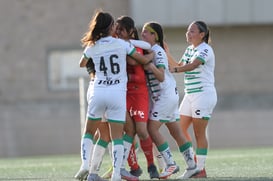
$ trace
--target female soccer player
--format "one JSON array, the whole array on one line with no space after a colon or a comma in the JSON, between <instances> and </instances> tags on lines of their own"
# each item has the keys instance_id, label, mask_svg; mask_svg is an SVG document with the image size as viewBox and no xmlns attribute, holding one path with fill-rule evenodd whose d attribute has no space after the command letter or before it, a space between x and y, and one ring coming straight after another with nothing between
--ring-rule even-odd
<instances>
[{"instance_id":1,"label":"female soccer player","mask_svg":"<svg viewBox=\"0 0 273 181\"><path fill-rule=\"evenodd\" d=\"M126 60L127 55L131 56L142 64L146 64L150 62L150 60L142 55L138 54L133 46L129 43L123 40L111 37L115 32L115 26L113 17L108 13L101 11L97 11L89 23L89 30L84 35L82 39L82 43L85 48L83 55L80 61L80 67L85 67L88 60L92 59L95 68L96 74L94 81L90 83L89 88L87 119L85 135L89 135L89 138L93 139L93 136L98 126L98 121L101 121L103 116L105 116L106 120L109 124L112 143L113 171L111 179L113 181L117 181L121 180L120 168L124 154L123 133L126 111L126 89L127 83ZM88 176L88 181L99 180L101 179L98 174L90 172ZM84 142L82 144L82 150L85 146Z\"/></svg>"},{"instance_id":2,"label":"female soccer player","mask_svg":"<svg viewBox=\"0 0 273 181\"><path fill-rule=\"evenodd\" d=\"M185 95L180 105L179 109L181 117L181 127L189 142L192 140L188 131L189 126L192 124L197 145L196 152L197 165L199 170L201 170L195 177L201 178L202 177L207 177L205 169L205 165L208 149L208 143L207 132L206 132L210 117L217 102L217 96L214 84L214 78L215 56L212 47L208 44L209 40L209 30L206 24L201 21L195 21L190 24L186 33L187 42L190 44L187 48L177 66L171 68L171 72L185 72L184 79L185 90L184 88Z\"/></svg>"},{"instance_id":3,"label":"female soccer player","mask_svg":"<svg viewBox=\"0 0 273 181\"><path fill-rule=\"evenodd\" d=\"M127 112L125 128L125 142L127 146L125 150L129 151L132 144L134 138L136 133L138 136L140 141L140 145L145 155L147 162L147 166L149 174L151 179L159 177L158 172L154 163L153 154L153 143L147 129L147 124L149 112L149 99L148 90L145 73L142 65L138 63L133 59L129 58L127 66L128 79L127 88ZM117 35L118 37L131 42L132 44L136 46L137 50L140 54L143 54L143 50L140 48L150 49L151 45L146 42L142 41L135 41L139 39L137 31L135 27L133 19L127 16L123 16L117 19ZM131 166L136 168L131 168L131 173L137 176L139 176L137 172L140 168L137 164L133 165L131 161ZM128 151L125 155L127 159L129 153ZM134 152L134 148L130 150ZM130 158L128 161L130 162Z\"/></svg>"},{"instance_id":4,"label":"female soccer player","mask_svg":"<svg viewBox=\"0 0 273 181\"><path fill-rule=\"evenodd\" d=\"M160 127L165 123L171 135L175 140L178 146L180 151L184 158L188 167L181 177L178 178L182 179L189 178L198 172L196 164L194 161L194 157L192 145L188 142L183 134L179 124L178 104L179 98L176 86L176 82L173 76L170 72L168 68L168 60L166 54L164 50L163 42L164 38L163 35L163 31L161 25L155 22L148 22L143 26L142 33L142 39L148 42L152 45L152 49L155 53L155 58L154 56L153 62L156 66L156 68L147 71L147 77L148 83L150 90L150 99L151 97L150 106L150 113L148 125L148 130L151 136L159 151L164 158L167 165L165 172L160 174L160 178L166 178L171 175L179 171L179 167L178 167L173 159L170 149L166 141L159 131Z\"/></svg>"}]
</instances>

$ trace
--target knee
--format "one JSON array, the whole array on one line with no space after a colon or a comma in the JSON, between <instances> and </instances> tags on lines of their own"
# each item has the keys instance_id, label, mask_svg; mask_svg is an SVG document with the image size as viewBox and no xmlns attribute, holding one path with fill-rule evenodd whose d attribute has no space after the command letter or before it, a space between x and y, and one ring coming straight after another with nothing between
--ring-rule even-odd
<instances>
[{"instance_id":1,"label":"knee","mask_svg":"<svg viewBox=\"0 0 273 181\"><path fill-rule=\"evenodd\" d=\"M148 130L146 129L137 129L137 133L138 137L142 140L146 139L149 135Z\"/></svg>"}]
</instances>

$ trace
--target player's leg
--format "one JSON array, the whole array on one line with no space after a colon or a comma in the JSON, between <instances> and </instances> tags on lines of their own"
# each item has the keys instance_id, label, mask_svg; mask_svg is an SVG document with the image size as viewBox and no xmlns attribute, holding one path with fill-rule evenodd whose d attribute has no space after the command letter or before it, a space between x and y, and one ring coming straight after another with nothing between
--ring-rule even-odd
<instances>
[{"instance_id":1,"label":"player's leg","mask_svg":"<svg viewBox=\"0 0 273 181\"><path fill-rule=\"evenodd\" d=\"M130 151L127 161L128 161L128 164L130 168L130 173L135 176L138 177L142 174L142 170L139 165L138 162L137 153L136 153L138 148L136 148L136 146L138 147L136 140L136 138L135 138L131 148Z\"/></svg>"},{"instance_id":2,"label":"player's leg","mask_svg":"<svg viewBox=\"0 0 273 181\"><path fill-rule=\"evenodd\" d=\"M179 147L179 149L187 165L187 169L186 170L181 177L178 177L184 179L189 178L198 173L199 171L194 160L194 154L191 142L188 142L185 137L181 129L178 121L176 121L172 122L166 123L166 125L169 130L169 131Z\"/></svg>"},{"instance_id":3,"label":"player's leg","mask_svg":"<svg viewBox=\"0 0 273 181\"><path fill-rule=\"evenodd\" d=\"M111 177L111 181L121 180L121 169L122 163L124 156L124 145L123 140L124 126L126 118L126 91L113 90L108 94L103 96L106 98L107 104L107 111L106 109L107 120L110 126L110 132L112 143L112 158L113 172Z\"/></svg>"},{"instance_id":4,"label":"player's leg","mask_svg":"<svg viewBox=\"0 0 273 181\"><path fill-rule=\"evenodd\" d=\"M182 131L185 136L187 140L188 141L192 142L192 139L189 132L189 128L192 123L192 109L191 102L189 100L189 96L184 96L184 97L179 107L180 121L180 125L182 129Z\"/></svg>"},{"instance_id":5,"label":"player's leg","mask_svg":"<svg viewBox=\"0 0 273 181\"><path fill-rule=\"evenodd\" d=\"M134 95L133 95L130 112L135 124L136 130L136 132L139 138L140 144L141 147L145 156L147 163L147 168L149 175L150 173L150 178L157 178L159 177L158 172L154 163L153 150L153 143L151 138L148 132L147 125L148 118L149 114L149 97L147 89L143 89L143 91Z\"/></svg>"},{"instance_id":6,"label":"player's leg","mask_svg":"<svg viewBox=\"0 0 273 181\"><path fill-rule=\"evenodd\" d=\"M130 115L128 111L126 117L125 131L127 135L129 135L133 136L134 139L130 149L129 154L127 159L129 167L130 167L130 174L134 176L139 177L142 173L142 171L138 163L138 162L135 150L135 145L137 142L136 143L135 133L136 135L135 128L135 123L131 116ZM128 94L127 96L127 104L128 102Z\"/></svg>"},{"instance_id":7,"label":"player's leg","mask_svg":"<svg viewBox=\"0 0 273 181\"><path fill-rule=\"evenodd\" d=\"M207 177L205 169L205 164L207 156L208 150L208 140L206 131L207 131L208 120L193 118L193 125L194 133L196 141L197 146L196 149L196 158L197 166L200 171L200 172L196 177L200 178L203 177Z\"/></svg>"},{"instance_id":8,"label":"player's leg","mask_svg":"<svg viewBox=\"0 0 273 181\"><path fill-rule=\"evenodd\" d=\"M111 180L119 180L121 179L121 175L120 172L124 155L123 135L123 127L124 127L122 123L114 122L110 122L110 129L112 144L112 158L113 172L111 178Z\"/></svg>"},{"instance_id":9,"label":"player's leg","mask_svg":"<svg viewBox=\"0 0 273 181\"><path fill-rule=\"evenodd\" d=\"M153 144L153 154L157 161L157 162L159 173L161 173L165 171L166 165L165 161L163 157L159 151L158 150L155 144Z\"/></svg>"},{"instance_id":10,"label":"player's leg","mask_svg":"<svg viewBox=\"0 0 273 181\"><path fill-rule=\"evenodd\" d=\"M100 121L97 121L87 120L86 123L84 134L82 137L81 142L81 162L82 160L81 166L78 172L76 173L75 178L80 180L85 179L86 179L89 172L89 166L91 158L91 154L94 147L94 136L96 132L99 122Z\"/></svg>"},{"instance_id":11,"label":"player's leg","mask_svg":"<svg viewBox=\"0 0 273 181\"><path fill-rule=\"evenodd\" d=\"M160 152L163 157L165 161L167 166L165 171L159 175L159 178L165 179L171 175L171 174L176 173L179 169L175 162L173 157L169 146L167 142L160 132L159 130L162 124L164 124L159 121L149 120L148 125L148 130L153 141L157 147L158 151Z\"/></svg>"},{"instance_id":12,"label":"player's leg","mask_svg":"<svg viewBox=\"0 0 273 181\"><path fill-rule=\"evenodd\" d=\"M123 136L124 151L124 155L121 166L121 178L125 180L131 180L129 181L138 180L138 177L137 177L133 175L128 171L125 168L128 158L132 145L134 140L135 132L135 126L133 121L130 116L128 112L126 112L126 122L124 126L124 132L125 132Z\"/></svg>"},{"instance_id":13,"label":"player's leg","mask_svg":"<svg viewBox=\"0 0 273 181\"><path fill-rule=\"evenodd\" d=\"M202 171L196 176L199 177L206 177L205 164L207 156L208 150L208 145L207 128L209 121L210 118L217 101L217 97L215 89L207 89L206 92L202 92L192 104L193 109L197 110L199 111L194 113L193 116L193 128L197 146L196 147L196 154L197 164L198 168Z\"/></svg>"},{"instance_id":14,"label":"player's leg","mask_svg":"<svg viewBox=\"0 0 273 181\"><path fill-rule=\"evenodd\" d=\"M103 157L107 148L108 144L111 140L110 141L110 136L108 124L107 122L101 122L98 129L100 134L100 136L94 147L92 157L92 161L90 167L90 173L98 173L99 170L103 159Z\"/></svg>"},{"instance_id":15,"label":"player's leg","mask_svg":"<svg viewBox=\"0 0 273 181\"><path fill-rule=\"evenodd\" d=\"M147 122L142 121L136 121L136 130L139 137L140 143L140 145L144 153L147 163L147 169L151 179L154 178L159 178L158 170L157 169L154 163L153 148L153 142L148 132L147 127Z\"/></svg>"}]
</instances>

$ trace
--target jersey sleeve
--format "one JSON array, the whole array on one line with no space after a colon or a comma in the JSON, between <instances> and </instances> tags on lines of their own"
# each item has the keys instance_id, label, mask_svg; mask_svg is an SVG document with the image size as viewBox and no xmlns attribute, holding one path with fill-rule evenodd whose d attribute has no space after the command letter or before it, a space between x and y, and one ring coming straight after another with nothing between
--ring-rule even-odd
<instances>
[{"instance_id":1,"label":"jersey sleeve","mask_svg":"<svg viewBox=\"0 0 273 181\"><path fill-rule=\"evenodd\" d=\"M83 52L83 57L88 60L89 59L91 58L89 46L88 48L87 46Z\"/></svg>"},{"instance_id":2,"label":"jersey sleeve","mask_svg":"<svg viewBox=\"0 0 273 181\"><path fill-rule=\"evenodd\" d=\"M208 60L209 54L209 50L205 48L203 48L199 50L196 55L196 59L200 60L203 64Z\"/></svg>"},{"instance_id":3,"label":"jersey sleeve","mask_svg":"<svg viewBox=\"0 0 273 181\"><path fill-rule=\"evenodd\" d=\"M139 47L143 49L147 50L151 49L151 45L149 43L142 40L136 40L130 39L130 41L135 47Z\"/></svg>"},{"instance_id":4,"label":"jersey sleeve","mask_svg":"<svg viewBox=\"0 0 273 181\"><path fill-rule=\"evenodd\" d=\"M131 42L120 39L118 40L122 43L126 50L126 54L128 55L132 55L136 50L134 46Z\"/></svg>"},{"instance_id":5,"label":"jersey sleeve","mask_svg":"<svg viewBox=\"0 0 273 181\"><path fill-rule=\"evenodd\" d=\"M166 67L165 62L166 56L163 56L166 54L160 50L156 52L155 57L155 63L156 67L161 68L159 67L163 67L165 70Z\"/></svg>"}]
</instances>

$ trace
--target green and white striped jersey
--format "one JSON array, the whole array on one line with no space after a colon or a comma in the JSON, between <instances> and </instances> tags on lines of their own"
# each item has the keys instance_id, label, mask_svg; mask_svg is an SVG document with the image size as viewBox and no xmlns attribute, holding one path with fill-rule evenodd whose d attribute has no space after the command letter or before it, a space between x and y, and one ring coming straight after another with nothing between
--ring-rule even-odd
<instances>
[{"instance_id":1,"label":"green and white striped jersey","mask_svg":"<svg viewBox=\"0 0 273 181\"><path fill-rule=\"evenodd\" d=\"M197 47L195 49L192 45L188 46L183 55L180 61L182 61L184 65L192 62L196 59L200 60L203 63L195 69L194 70L185 72L184 77L184 84L185 88L184 90L186 94L201 92L203 91L205 87L214 87L214 76L215 60L215 56L213 50L211 46L204 42Z\"/></svg>"},{"instance_id":2,"label":"green and white striped jersey","mask_svg":"<svg viewBox=\"0 0 273 181\"><path fill-rule=\"evenodd\" d=\"M153 100L157 100L160 95L169 91L175 90L176 86L176 81L172 74L170 72L168 66L168 61L167 56L163 48L157 44L154 44L151 49L155 52L155 55L153 61L157 68L162 67L164 68L164 81L162 82L156 79L153 73L149 71L146 71L146 73L148 85L150 89L151 96Z\"/></svg>"}]
</instances>

